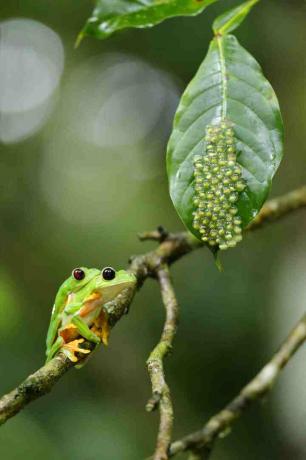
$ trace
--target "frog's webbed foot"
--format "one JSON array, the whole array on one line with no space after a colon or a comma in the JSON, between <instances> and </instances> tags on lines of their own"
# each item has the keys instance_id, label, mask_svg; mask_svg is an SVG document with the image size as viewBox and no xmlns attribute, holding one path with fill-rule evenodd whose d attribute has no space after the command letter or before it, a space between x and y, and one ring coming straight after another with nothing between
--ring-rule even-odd
<instances>
[{"instance_id":1,"label":"frog's webbed foot","mask_svg":"<svg viewBox=\"0 0 306 460\"><path fill-rule=\"evenodd\" d=\"M62 348L62 352L73 362L78 362L78 357L74 354L77 353L88 354L92 351L90 350L79 347L79 344L83 343L84 339L82 338L80 339L74 340L63 345Z\"/></svg>"}]
</instances>

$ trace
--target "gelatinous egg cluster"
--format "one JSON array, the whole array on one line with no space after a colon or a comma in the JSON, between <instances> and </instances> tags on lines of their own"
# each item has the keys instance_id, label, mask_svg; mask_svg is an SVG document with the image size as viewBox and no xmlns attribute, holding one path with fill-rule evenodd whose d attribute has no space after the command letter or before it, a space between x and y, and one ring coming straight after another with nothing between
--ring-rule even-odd
<instances>
[{"instance_id":1,"label":"gelatinous egg cluster","mask_svg":"<svg viewBox=\"0 0 306 460\"><path fill-rule=\"evenodd\" d=\"M234 132L229 122L222 122L216 125L208 125L205 138L206 144L206 150L203 156L198 155L194 157L194 169L195 187L194 204L196 208L194 213L193 226L201 235L202 240L212 246L218 246L223 250L236 245L242 238L242 223L241 219L238 215L238 210L236 204L240 194L246 187L245 181L241 178L242 172L241 168L236 159L236 149L235 145Z\"/></svg>"}]
</instances>

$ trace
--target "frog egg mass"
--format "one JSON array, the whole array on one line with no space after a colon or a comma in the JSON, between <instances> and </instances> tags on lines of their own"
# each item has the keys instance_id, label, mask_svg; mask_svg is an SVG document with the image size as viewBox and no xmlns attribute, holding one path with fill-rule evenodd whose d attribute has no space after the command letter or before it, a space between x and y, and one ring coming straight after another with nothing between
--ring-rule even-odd
<instances>
[{"instance_id":1,"label":"frog egg mass","mask_svg":"<svg viewBox=\"0 0 306 460\"><path fill-rule=\"evenodd\" d=\"M222 122L217 125L211 125L207 127L205 138L206 144L206 149L203 155L196 155L193 160L194 172L194 201L195 210L193 214L193 228L201 234L201 240L212 246L218 245L221 250L236 246L237 242L241 241L242 237L242 223L241 219L238 215L238 210L236 205L240 194L246 187L245 181L241 178L242 172L241 167L236 160L236 149L233 129L228 122Z\"/></svg>"}]
</instances>

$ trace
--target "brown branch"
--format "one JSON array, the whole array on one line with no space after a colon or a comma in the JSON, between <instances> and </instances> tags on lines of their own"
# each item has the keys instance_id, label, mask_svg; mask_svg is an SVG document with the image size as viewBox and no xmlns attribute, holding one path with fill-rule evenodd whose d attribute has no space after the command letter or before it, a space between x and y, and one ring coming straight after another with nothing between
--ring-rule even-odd
<instances>
[{"instance_id":1,"label":"brown branch","mask_svg":"<svg viewBox=\"0 0 306 460\"><path fill-rule=\"evenodd\" d=\"M213 444L217 437L228 430L233 424L252 403L260 399L270 391L283 368L301 345L306 341L306 313L297 324L272 358L262 369L241 391L225 408L211 418L201 430L192 433L173 443L170 448L170 456L172 457L179 453L189 450L193 450L202 449L206 447L211 449Z\"/></svg>"},{"instance_id":2,"label":"brown branch","mask_svg":"<svg viewBox=\"0 0 306 460\"><path fill-rule=\"evenodd\" d=\"M158 226L156 230L152 231L139 233L138 236L141 241L145 241L150 240L161 242L168 238L169 234L169 232L162 226Z\"/></svg>"},{"instance_id":3,"label":"brown branch","mask_svg":"<svg viewBox=\"0 0 306 460\"><path fill-rule=\"evenodd\" d=\"M261 227L262 225L267 223L272 222L286 216L299 208L306 207L306 185L297 189L282 196L268 201L263 207L255 219L251 223L246 230L254 230Z\"/></svg>"},{"instance_id":4,"label":"brown branch","mask_svg":"<svg viewBox=\"0 0 306 460\"><path fill-rule=\"evenodd\" d=\"M157 275L166 312L166 317L162 334L160 340L151 353L147 361L147 365L152 387L152 396L146 407L148 411L153 411L158 405L160 412L160 420L156 446L155 452L153 456L153 460L168 460L168 452L171 440L173 421L173 409L170 391L165 379L163 360L171 350L177 327L178 319L178 306L171 280L169 270L167 266L163 266L157 271Z\"/></svg>"},{"instance_id":5,"label":"brown branch","mask_svg":"<svg viewBox=\"0 0 306 460\"><path fill-rule=\"evenodd\" d=\"M147 277L151 276L155 277L158 269L165 264L169 265L195 249L199 248L203 245L190 234L185 232L173 234L169 234L163 229L159 228L152 238L152 231L146 234L143 239L152 239L160 242L159 246L153 251L131 258L129 270L134 273L138 281L139 288ZM61 353L59 355L28 378L11 392L0 399L0 424L4 423L8 419L18 413L25 405L50 391L54 385L61 377L65 372L73 366ZM301 188L279 198L267 202L257 217L247 230L253 230L266 223L277 220L282 217L287 215L297 208L301 208L306 206L306 186ZM108 306L111 326L114 326L119 319L127 312L133 292L129 292L128 294L121 296ZM85 346L91 346L85 342Z\"/></svg>"}]
</instances>

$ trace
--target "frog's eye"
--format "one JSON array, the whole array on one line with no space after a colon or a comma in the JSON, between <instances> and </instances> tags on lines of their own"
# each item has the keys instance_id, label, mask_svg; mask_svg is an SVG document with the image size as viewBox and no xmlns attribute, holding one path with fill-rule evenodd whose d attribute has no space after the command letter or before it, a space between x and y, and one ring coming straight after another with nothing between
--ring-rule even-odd
<instances>
[{"instance_id":1,"label":"frog's eye","mask_svg":"<svg viewBox=\"0 0 306 460\"><path fill-rule=\"evenodd\" d=\"M85 275L85 272L80 268L75 268L72 273L73 277L77 280L79 281L84 279Z\"/></svg>"},{"instance_id":2,"label":"frog's eye","mask_svg":"<svg viewBox=\"0 0 306 460\"><path fill-rule=\"evenodd\" d=\"M103 279L108 281L114 279L116 274L115 270L111 267L107 267L102 270L102 275Z\"/></svg>"}]
</instances>

